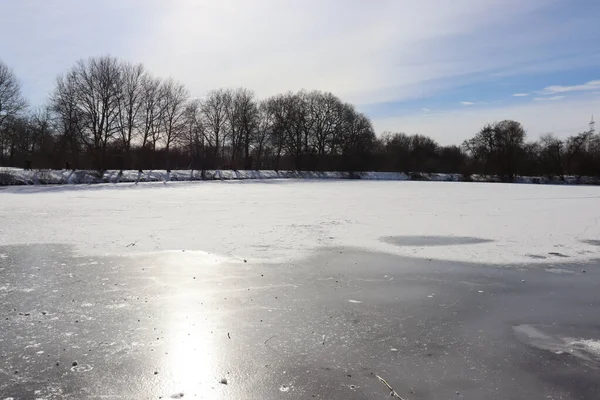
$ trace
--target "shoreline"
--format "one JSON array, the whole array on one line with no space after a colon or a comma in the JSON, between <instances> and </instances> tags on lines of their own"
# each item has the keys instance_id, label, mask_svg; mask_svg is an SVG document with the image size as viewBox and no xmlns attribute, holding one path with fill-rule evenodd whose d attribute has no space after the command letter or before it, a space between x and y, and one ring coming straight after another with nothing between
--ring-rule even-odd
<instances>
[{"instance_id":1,"label":"shoreline","mask_svg":"<svg viewBox=\"0 0 600 400\"><path fill-rule=\"evenodd\" d=\"M343 180L347 179L362 180L458 182L500 183L567 185L600 185L600 178L587 177L565 176L563 180L559 177L545 177L517 176L510 183L497 176L472 175L468 176L455 173L419 173L381 172L316 171L233 170L149 170L141 172L133 170L108 170L102 173L88 170L27 170L9 167L0 169L0 186L55 185L91 184L153 182L181 182L227 180L309 179L330 179Z\"/></svg>"}]
</instances>

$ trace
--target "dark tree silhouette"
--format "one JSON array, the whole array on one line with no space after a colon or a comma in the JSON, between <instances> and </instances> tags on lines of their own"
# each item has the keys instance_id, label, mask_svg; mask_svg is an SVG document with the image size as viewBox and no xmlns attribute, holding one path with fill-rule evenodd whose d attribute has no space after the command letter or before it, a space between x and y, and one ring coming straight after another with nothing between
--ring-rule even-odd
<instances>
[{"instance_id":1,"label":"dark tree silhouette","mask_svg":"<svg viewBox=\"0 0 600 400\"><path fill-rule=\"evenodd\" d=\"M0 61L0 165L5 166L25 166L37 168L116 169L192 168L201 170L226 168L366 171L399 171L421 178L420 173L460 173L466 178L473 174L494 175L511 182L519 174L555 176L565 179L569 176L600 176L600 136L591 130L562 139L550 134L532 142L526 142L525 130L519 122L509 120L489 123L461 146L441 146L428 136L386 132L378 138L368 117L332 93L316 91L289 92L258 100L252 91L243 88L213 90L203 97L191 99L185 87L174 80L156 78L140 64L134 65L110 56L82 59L57 79L47 107L28 110L15 74Z\"/></svg>"}]
</instances>

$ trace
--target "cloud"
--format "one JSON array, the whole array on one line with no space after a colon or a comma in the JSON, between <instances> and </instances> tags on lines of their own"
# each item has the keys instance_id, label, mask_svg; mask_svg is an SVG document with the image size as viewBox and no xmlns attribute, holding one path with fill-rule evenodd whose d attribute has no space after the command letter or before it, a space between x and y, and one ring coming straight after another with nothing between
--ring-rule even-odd
<instances>
[{"instance_id":1,"label":"cloud","mask_svg":"<svg viewBox=\"0 0 600 400\"><path fill-rule=\"evenodd\" d=\"M202 92L215 87L247 86L262 97L289 90L318 89L335 92L345 100L360 104L408 100L433 96L476 81L489 79L489 74L517 67L547 65L552 58L551 68L560 70L562 59L572 58L577 48L559 46L566 36L571 41L586 34L581 26L566 26L565 22L541 15L546 10L566 0L456 0L452 2L441 0L425 0L410 3L388 0L365 2L357 0L290 0L283 2L276 0L224 0L220 2L183 0L173 0L156 7L160 22L149 27L132 51L152 69L163 75L174 75L190 85L192 92ZM580 44L588 54L588 48L582 39ZM344 18L338 18L342 8Z\"/></svg>"},{"instance_id":2,"label":"cloud","mask_svg":"<svg viewBox=\"0 0 600 400\"><path fill-rule=\"evenodd\" d=\"M559 96L545 97L537 97L532 100L536 101L556 101L564 99L567 96L557 95Z\"/></svg>"},{"instance_id":3,"label":"cloud","mask_svg":"<svg viewBox=\"0 0 600 400\"><path fill-rule=\"evenodd\" d=\"M527 93L516 93L511 96L516 97L526 97L530 95Z\"/></svg>"},{"instance_id":4,"label":"cloud","mask_svg":"<svg viewBox=\"0 0 600 400\"><path fill-rule=\"evenodd\" d=\"M561 86L559 85L549 86L543 89L539 94L546 95L561 93L576 92L587 91L591 91L600 89L600 80L594 80L583 84L570 86Z\"/></svg>"},{"instance_id":5,"label":"cloud","mask_svg":"<svg viewBox=\"0 0 600 400\"><path fill-rule=\"evenodd\" d=\"M78 0L55 0L51 2L4 1L2 13L12 17L0 24L0 37L12 37L2 47L2 60L14 68L22 82L25 93L36 104L51 92L55 77L80 58L95 55L112 54L134 62L141 62L156 75L178 79L188 87L193 96L201 97L210 90L221 87L248 87L262 98L288 90L317 89L333 92L348 101L361 105L406 101L449 94L455 88L484 83L504 74L531 74L600 65L600 56L588 50L598 43L597 18L600 2L590 2L581 13L567 0L422 0L418 2L387 0L368 2L357 0L169 0L104 0L100 2L82 2ZM573 18L560 18L560 12L567 9Z\"/></svg>"},{"instance_id":6,"label":"cloud","mask_svg":"<svg viewBox=\"0 0 600 400\"><path fill-rule=\"evenodd\" d=\"M131 43L131 57L146 63L150 70L164 76L171 75L187 84L196 96L212 88L246 86L262 97L289 90L318 89L335 92L345 100L360 104L407 100L432 96L489 76L488 72L499 71L518 65L538 64L549 57L562 57L561 51L555 47L547 48L543 43L553 43L555 26L527 23L550 4L548 0L458 0L451 2L439 0L426 0L410 3L387 0L372 2L333 0L325 2L318 0L258 0L251 2L243 0L204 1L172 0L163 4L156 1L152 2L153 17L148 19L147 29L136 36L136 43ZM492 34L500 30L507 33L502 35ZM338 17L343 9L343 18Z\"/></svg>"},{"instance_id":7,"label":"cloud","mask_svg":"<svg viewBox=\"0 0 600 400\"><path fill-rule=\"evenodd\" d=\"M465 106L471 106L476 104L474 102L466 101L462 101L459 103Z\"/></svg>"},{"instance_id":8,"label":"cloud","mask_svg":"<svg viewBox=\"0 0 600 400\"><path fill-rule=\"evenodd\" d=\"M426 113L430 112L431 110L427 108L422 108L421 110Z\"/></svg>"}]
</instances>

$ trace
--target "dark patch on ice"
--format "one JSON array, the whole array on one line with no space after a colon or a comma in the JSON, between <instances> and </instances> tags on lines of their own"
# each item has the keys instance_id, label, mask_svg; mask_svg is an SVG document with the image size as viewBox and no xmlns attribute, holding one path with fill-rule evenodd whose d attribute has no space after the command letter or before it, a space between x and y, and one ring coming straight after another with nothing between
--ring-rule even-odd
<instances>
[{"instance_id":1,"label":"dark patch on ice","mask_svg":"<svg viewBox=\"0 0 600 400\"><path fill-rule=\"evenodd\" d=\"M533 259L547 259L547 257L542 255L528 254L526 256Z\"/></svg>"},{"instance_id":2,"label":"dark patch on ice","mask_svg":"<svg viewBox=\"0 0 600 400\"><path fill-rule=\"evenodd\" d=\"M583 243L589 244L595 246L600 246L600 240L582 240Z\"/></svg>"},{"instance_id":3,"label":"dark patch on ice","mask_svg":"<svg viewBox=\"0 0 600 400\"><path fill-rule=\"evenodd\" d=\"M554 256L564 258L569 258L569 256L558 252L550 252L547 254Z\"/></svg>"},{"instance_id":4,"label":"dark patch on ice","mask_svg":"<svg viewBox=\"0 0 600 400\"><path fill-rule=\"evenodd\" d=\"M477 244L493 242L493 240L474 237L456 236L390 236L381 238L381 241L399 246L439 246L458 245Z\"/></svg>"}]
</instances>

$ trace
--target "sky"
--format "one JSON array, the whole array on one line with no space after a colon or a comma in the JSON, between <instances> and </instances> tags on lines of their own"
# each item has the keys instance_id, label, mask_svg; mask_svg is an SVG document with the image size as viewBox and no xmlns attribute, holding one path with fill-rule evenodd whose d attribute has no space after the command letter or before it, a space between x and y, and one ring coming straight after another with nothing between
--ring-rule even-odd
<instances>
[{"instance_id":1,"label":"sky","mask_svg":"<svg viewBox=\"0 0 600 400\"><path fill-rule=\"evenodd\" d=\"M66 0L0 0L0 59L14 70L31 105L42 106L52 91L56 77L69 69L78 59L108 54L144 65L157 76L176 78L187 86L193 97L202 97L210 89L245 87L253 90L259 98L290 90L329 90L371 117L377 134L386 131L427 134L442 144L458 144L475 133L486 123L510 118L522 122L531 140L549 132L564 137L586 130L593 113L600 117L600 0L263 0L110 0L96 1Z\"/></svg>"}]
</instances>

